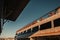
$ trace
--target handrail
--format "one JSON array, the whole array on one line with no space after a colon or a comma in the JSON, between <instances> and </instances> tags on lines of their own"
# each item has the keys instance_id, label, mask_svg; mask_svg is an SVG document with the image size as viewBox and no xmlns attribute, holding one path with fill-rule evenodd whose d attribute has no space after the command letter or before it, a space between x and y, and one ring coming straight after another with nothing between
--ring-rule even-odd
<instances>
[{"instance_id":1,"label":"handrail","mask_svg":"<svg viewBox=\"0 0 60 40\"><path fill-rule=\"evenodd\" d=\"M56 9L53 10L47 13L35 20L28 24L22 28L16 31L18 32L25 28L26 28L36 23L37 23L38 19L40 21L44 20L44 19L54 15L55 13L56 15ZM39 19L44 18L41 20ZM53 11L54 14L52 14ZM51 14L53 15L48 15Z\"/></svg>"}]
</instances>

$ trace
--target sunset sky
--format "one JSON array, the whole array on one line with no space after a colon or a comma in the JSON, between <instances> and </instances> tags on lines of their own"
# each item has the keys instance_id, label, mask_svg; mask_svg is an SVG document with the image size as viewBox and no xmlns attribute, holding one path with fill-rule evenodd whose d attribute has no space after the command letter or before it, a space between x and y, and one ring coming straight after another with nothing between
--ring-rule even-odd
<instances>
[{"instance_id":1,"label":"sunset sky","mask_svg":"<svg viewBox=\"0 0 60 40\"><path fill-rule=\"evenodd\" d=\"M3 27L3 31L0 37L14 37L17 30L23 27L34 20L38 18L52 10L59 6L60 6L60 0L30 0L30 1L23 11L22 12L18 18L15 22L9 21L11 22L6 22Z\"/></svg>"}]
</instances>

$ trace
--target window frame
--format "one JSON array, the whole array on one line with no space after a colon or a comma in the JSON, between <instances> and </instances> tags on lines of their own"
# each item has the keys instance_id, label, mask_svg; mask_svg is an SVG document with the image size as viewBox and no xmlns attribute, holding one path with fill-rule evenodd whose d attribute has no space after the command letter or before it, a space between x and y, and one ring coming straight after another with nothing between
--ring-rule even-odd
<instances>
[{"instance_id":1,"label":"window frame","mask_svg":"<svg viewBox=\"0 0 60 40\"><path fill-rule=\"evenodd\" d=\"M52 28L52 22L50 21L41 25L40 26L40 30L44 30L47 29ZM48 25L49 22L50 25ZM45 27L44 28L44 26L45 26ZM48 26L49 26L49 27L48 28ZM47 27L47 28L46 29L46 27Z\"/></svg>"}]
</instances>

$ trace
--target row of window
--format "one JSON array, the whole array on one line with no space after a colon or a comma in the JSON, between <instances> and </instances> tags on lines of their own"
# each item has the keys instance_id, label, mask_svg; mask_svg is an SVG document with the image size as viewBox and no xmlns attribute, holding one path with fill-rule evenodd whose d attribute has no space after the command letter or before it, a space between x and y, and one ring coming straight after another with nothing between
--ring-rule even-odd
<instances>
[{"instance_id":1,"label":"row of window","mask_svg":"<svg viewBox=\"0 0 60 40\"><path fill-rule=\"evenodd\" d=\"M47 29L52 27L51 22L50 20L50 22L40 25L40 30L42 30ZM57 19L53 21L54 27L56 27L60 26L60 18Z\"/></svg>"},{"instance_id":2,"label":"row of window","mask_svg":"<svg viewBox=\"0 0 60 40\"><path fill-rule=\"evenodd\" d=\"M42 30L51 28L51 22L52 21L48 22L44 24L40 25L40 28L37 26L33 28L32 27L32 31L31 29L27 30L27 32L25 31L22 33L19 34L24 34L28 33L35 32L39 30ZM60 26L60 18L57 19L52 22L54 23L54 27L56 27Z\"/></svg>"}]
</instances>

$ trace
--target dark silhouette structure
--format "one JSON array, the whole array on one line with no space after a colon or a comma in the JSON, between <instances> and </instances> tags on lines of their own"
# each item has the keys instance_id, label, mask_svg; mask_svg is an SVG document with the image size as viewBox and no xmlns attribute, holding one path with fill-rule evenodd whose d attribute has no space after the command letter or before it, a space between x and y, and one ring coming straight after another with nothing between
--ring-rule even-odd
<instances>
[{"instance_id":1,"label":"dark silhouette structure","mask_svg":"<svg viewBox=\"0 0 60 40\"><path fill-rule=\"evenodd\" d=\"M0 34L1 32L1 27L2 27L1 23L3 23L3 25L6 21L3 20L8 20L15 21L21 13L26 6L28 4L29 0L0 0ZM2 19L2 20L1 21L1 19Z\"/></svg>"}]
</instances>

